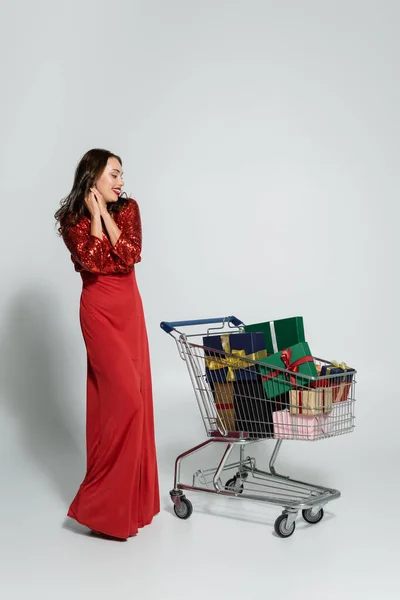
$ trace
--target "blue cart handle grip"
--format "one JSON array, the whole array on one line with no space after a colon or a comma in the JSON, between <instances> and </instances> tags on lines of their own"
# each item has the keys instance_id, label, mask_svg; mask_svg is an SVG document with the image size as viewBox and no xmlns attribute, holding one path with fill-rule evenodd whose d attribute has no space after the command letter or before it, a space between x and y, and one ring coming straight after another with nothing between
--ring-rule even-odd
<instances>
[{"instance_id":1,"label":"blue cart handle grip","mask_svg":"<svg viewBox=\"0 0 400 600\"><path fill-rule=\"evenodd\" d=\"M184 327L198 325L219 324L217 323L229 322L236 326L243 325L243 322L233 316L226 317L222 317L209 319L203 319L182 321L166 322L161 322L160 326L165 332L169 333L179 327Z\"/></svg>"}]
</instances>

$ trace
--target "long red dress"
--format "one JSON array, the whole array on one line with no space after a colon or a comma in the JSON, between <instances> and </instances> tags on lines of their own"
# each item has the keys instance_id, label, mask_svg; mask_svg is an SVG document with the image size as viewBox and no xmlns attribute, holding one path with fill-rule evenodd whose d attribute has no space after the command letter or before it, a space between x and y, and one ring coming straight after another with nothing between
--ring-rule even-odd
<instances>
[{"instance_id":1,"label":"long red dress","mask_svg":"<svg viewBox=\"0 0 400 600\"><path fill-rule=\"evenodd\" d=\"M136 534L139 528L149 524L160 508L154 425L151 374L148 341L142 302L135 278L135 263L140 262L142 236L139 208L135 200L129 199L128 203L114 218L122 233L114 248L104 232L102 240L90 234L91 218L84 217L75 225L64 229L63 238L75 265L75 270L81 273L83 285L80 303L80 321L87 352L87 473L67 514L89 528L114 537L125 538Z\"/></svg>"}]
</instances>

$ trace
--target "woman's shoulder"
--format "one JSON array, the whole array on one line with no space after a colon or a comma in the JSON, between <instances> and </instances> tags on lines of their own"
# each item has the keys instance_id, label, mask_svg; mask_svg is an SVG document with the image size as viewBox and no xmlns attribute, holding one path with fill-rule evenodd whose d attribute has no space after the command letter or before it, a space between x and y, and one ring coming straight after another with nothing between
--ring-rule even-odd
<instances>
[{"instance_id":1,"label":"woman's shoulder","mask_svg":"<svg viewBox=\"0 0 400 600\"><path fill-rule=\"evenodd\" d=\"M132 215L138 212L139 212L139 206L137 202L134 198L128 197L130 198L126 198L124 204L120 210L117 214L120 215L125 215L127 216Z\"/></svg>"},{"instance_id":2,"label":"woman's shoulder","mask_svg":"<svg viewBox=\"0 0 400 600\"><path fill-rule=\"evenodd\" d=\"M130 208L131 210L137 208L138 208L138 203L135 198L129 197L126 199L126 203L124 207L122 208Z\"/></svg>"}]
</instances>

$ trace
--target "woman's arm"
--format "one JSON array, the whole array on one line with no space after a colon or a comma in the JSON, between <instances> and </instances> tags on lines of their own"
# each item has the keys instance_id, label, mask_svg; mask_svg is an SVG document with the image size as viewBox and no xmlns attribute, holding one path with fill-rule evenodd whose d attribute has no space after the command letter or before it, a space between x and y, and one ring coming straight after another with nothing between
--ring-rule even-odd
<instances>
[{"instance_id":1,"label":"woman's arm","mask_svg":"<svg viewBox=\"0 0 400 600\"><path fill-rule=\"evenodd\" d=\"M99 213L99 215L91 216L91 235L92 235L102 240L102 234L103 236L102 227L101 217Z\"/></svg>"},{"instance_id":2,"label":"woman's arm","mask_svg":"<svg viewBox=\"0 0 400 600\"><path fill-rule=\"evenodd\" d=\"M103 220L111 241L111 252L120 258L126 266L131 266L141 261L142 237L142 233L140 213L138 205L136 201L131 199L126 207L121 211L119 221L121 229L116 224L108 212L103 213Z\"/></svg>"},{"instance_id":3,"label":"woman's arm","mask_svg":"<svg viewBox=\"0 0 400 600\"><path fill-rule=\"evenodd\" d=\"M88 231L87 224L83 222L75 224L75 226L65 227L63 233L63 239L73 258L76 261L87 270L91 272L98 273L102 271L104 260L103 235L100 209L92 190L85 198L85 202L90 214L90 232Z\"/></svg>"},{"instance_id":4,"label":"woman's arm","mask_svg":"<svg viewBox=\"0 0 400 600\"><path fill-rule=\"evenodd\" d=\"M95 236L102 240L102 231L101 212L101 208L93 191L92 188L85 198L85 202L86 206L89 211L91 220L91 235Z\"/></svg>"},{"instance_id":5,"label":"woman's arm","mask_svg":"<svg viewBox=\"0 0 400 600\"><path fill-rule=\"evenodd\" d=\"M103 241L98 236L91 233L93 226L93 218L90 227L85 223L81 222L73 226L65 227L62 234L63 239L74 260L78 262L85 269L93 273L99 273L103 272L103 268L105 261L105 251Z\"/></svg>"},{"instance_id":6,"label":"woman's arm","mask_svg":"<svg viewBox=\"0 0 400 600\"><path fill-rule=\"evenodd\" d=\"M109 237L112 246L115 247L122 233L110 213L108 212L107 205L101 193L95 188L91 188L90 198L94 200L93 206L91 206L87 203L88 208L96 211L101 217L103 221Z\"/></svg>"},{"instance_id":7,"label":"woman's arm","mask_svg":"<svg viewBox=\"0 0 400 600\"><path fill-rule=\"evenodd\" d=\"M103 235L101 203L97 201L94 191L91 191L85 199L85 202L90 214L90 220L84 219L72 226L65 227L63 231L63 238L66 245L69 250L74 261L78 263L86 270L93 273L101 274L105 274L126 272L130 269L118 256L111 253L112 246L109 240ZM118 231L111 234L114 236L120 235L120 231L110 216L110 218Z\"/></svg>"},{"instance_id":8,"label":"woman's arm","mask_svg":"<svg viewBox=\"0 0 400 600\"><path fill-rule=\"evenodd\" d=\"M106 210L102 215L103 221L107 231L111 243L114 248L122 232L118 227L116 223L109 212Z\"/></svg>"},{"instance_id":9,"label":"woman's arm","mask_svg":"<svg viewBox=\"0 0 400 600\"><path fill-rule=\"evenodd\" d=\"M115 245L112 250L126 265L130 266L141 261L142 239L142 232L140 212L139 207L136 201L131 199L121 215L120 223L122 232Z\"/></svg>"}]
</instances>

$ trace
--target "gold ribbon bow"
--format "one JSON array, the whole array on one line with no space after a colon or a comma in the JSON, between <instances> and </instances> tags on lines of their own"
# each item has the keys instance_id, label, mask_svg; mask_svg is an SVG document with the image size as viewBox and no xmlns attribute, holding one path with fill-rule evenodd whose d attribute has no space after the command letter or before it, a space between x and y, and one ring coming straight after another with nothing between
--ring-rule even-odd
<instances>
[{"instance_id":1,"label":"gold ribbon bow","mask_svg":"<svg viewBox=\"0 0 400 600\"><path fill-rule=\"evenodd\" d=\"M238 369L245 369L250 367L251 363L240 359L245 358L254 361L258 361L267 356L266 350L262 350L251 354L246 355L244 350L231 350L230 345L229 334L225 335L221 335L221 342L224 352L233 356L217 357L205 357L207 368L211 370L218 370L224 368L228 368L228 372L226 378L226 382L231 382L236 380L234 371Z\"/></svg>"},{"instance_id":2,"label":"gold ribbon bow","mask_svg":"<svg viewBox=\"0 0 400 600\"><path fill-rule=\"evenodd\" d=\"M350 368L345 362L339 363L336 361L332 361L332 364L334 368L340 368L344 371L346 371L350 369Z\"/></svg>"},{"instance_id":3,"label":"gold ribbon bow","mask_svg":"<svg viewBox=\"0 0 400 600\"><path fill-rule=\"evenodd\" d=\"M345 363L344 362L340 363L336 362L338 361L332 361L332 366L326 368L326 375L330 375L333 368L339 368L343 370L345 372L352 368Z\"/></svg>"}]
</instances>

